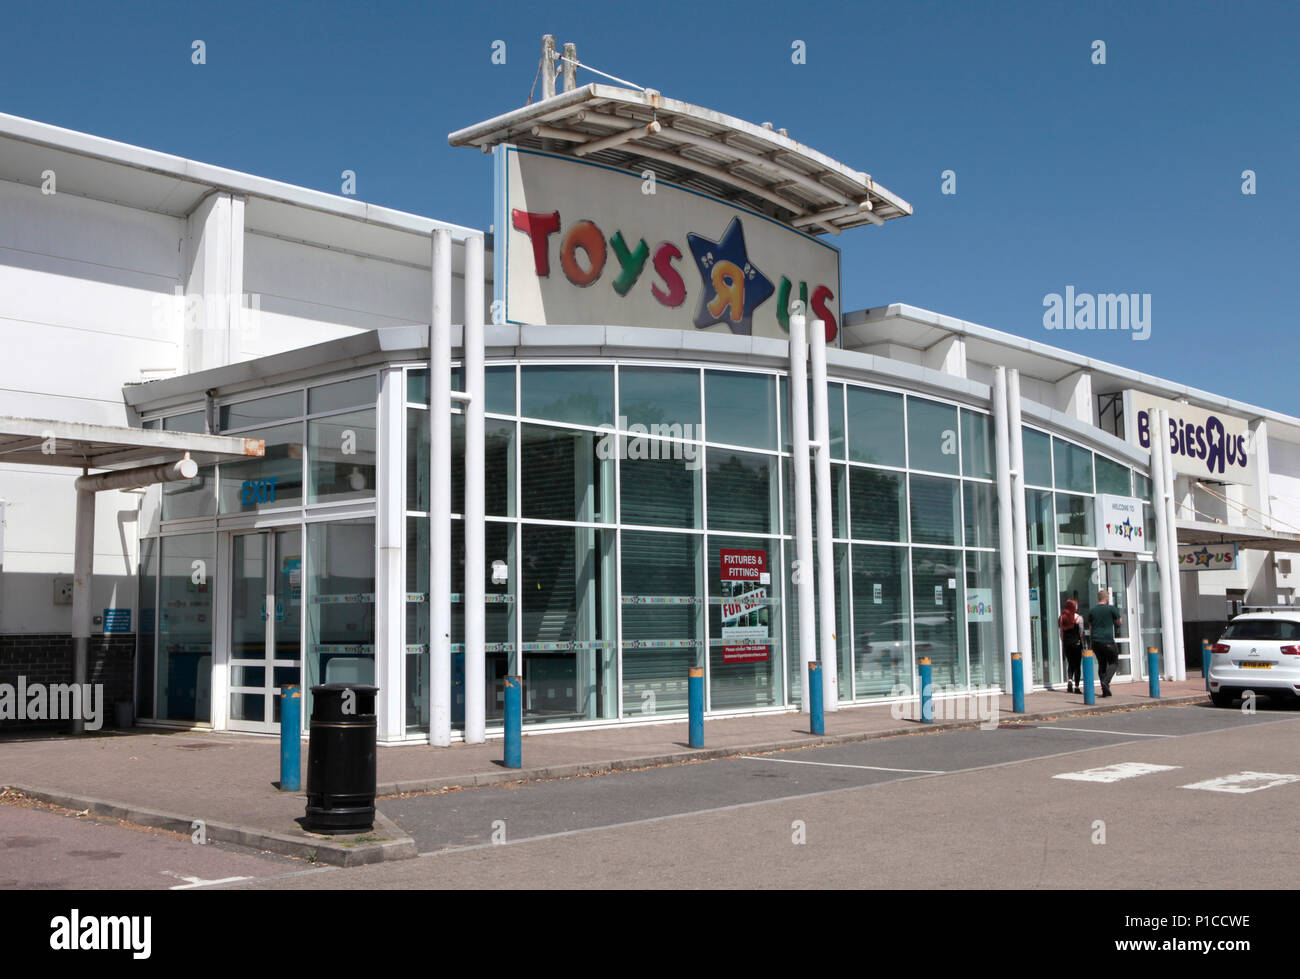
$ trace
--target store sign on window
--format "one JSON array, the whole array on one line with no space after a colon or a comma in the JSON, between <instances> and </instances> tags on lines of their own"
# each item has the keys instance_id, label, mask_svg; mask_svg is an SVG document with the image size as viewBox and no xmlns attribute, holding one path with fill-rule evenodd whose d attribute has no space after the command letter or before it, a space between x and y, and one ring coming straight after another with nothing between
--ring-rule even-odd
<instances>
[{"instance_id":1,"label":"store sign on window","mask_svg":"<svg viewBox=\"0 0 1300 979\"><path fill-rule=\"evenodd\" d=\"M828 343L839 344L840 253L834 246L773 219L660 179L648 184L640 174L582 160L503 145L496 148L495 303L493 322L546 325L619 325L716 332L783 339L788 335L790 301L803 300L809 316L824 321Z\"/></svg>"},{"instance_id":2,"label":"store sign on window","mask_svg":"<svg viewBox=\"0 0 1300 979\"><path fill-rule=\"evenodd\" d=\"M1135 498L1098 494L1095 501L1098 548L1103 550L1143 553L1146 549L1143 520L1143 501Z\"/></svg>"},{"instance_id":3,"label":"store sign on window","mask_svg":"<svg viewBox=\"0 0 1300 979\"><path fill-rule=\"evenodd\" d=\"M1175 470L1179 474L1217 481L1251 484L1255 482L1255 447L1249 425L1246 420L1216 411L1210 411L1131 390L1124 392L1124 410L1129 442L1149 451L1156 412L1162 409L1168 412L1169 422L1166 434Z\"/></svg>"},{"instance_id":4,"label":"store sign on window","mask_svg":"<svg viewBox=\"0 0 1300 979\"><path fill-rule=\"evenodd\" d=\"M767 552L763 550L721 548L720 552L721 638L725 643L722 647L723 664L733 664L768 661L770 657L769 634L772 607L770 600L771 579L767 564Z\"/></svg>"}]
</instances>

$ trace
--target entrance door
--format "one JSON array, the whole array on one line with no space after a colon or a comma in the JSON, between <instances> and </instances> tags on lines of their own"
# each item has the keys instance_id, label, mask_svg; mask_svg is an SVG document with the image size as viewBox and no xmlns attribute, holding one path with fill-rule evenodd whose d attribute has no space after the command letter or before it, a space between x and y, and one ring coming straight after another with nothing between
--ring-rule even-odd
<instances>
[{"instance_id":1,"label":"entrance door","mask_svg":"<svg viewBox=\"0 0 1300 979\"><path fill-rule=\"evenodd\" d=\"M302 580L301 534L297 528L235 535L232 542L230 657L230 727L234 730L274 733L279 729L279 685L300 682L301 657L300 652Z\"/></svg>"},{"instance_id":2,"label":"entrance door","mask_svg":"<svg viewBox=\"0 0 1300 979\"><path fill-rule=\"evenodd\" d=\"M1134 562L1122 560L1106 560L1105 564L1106 586L1111 594L1111 602L1124 621L1116 629L1116 644L1118 652L1118 662L1115 679L1131 679L1133 675L1133 649L1132 636L1137 625L1133 616L1133 605L1130 596L1133 580Z\"/></svg>"}]
</instances>

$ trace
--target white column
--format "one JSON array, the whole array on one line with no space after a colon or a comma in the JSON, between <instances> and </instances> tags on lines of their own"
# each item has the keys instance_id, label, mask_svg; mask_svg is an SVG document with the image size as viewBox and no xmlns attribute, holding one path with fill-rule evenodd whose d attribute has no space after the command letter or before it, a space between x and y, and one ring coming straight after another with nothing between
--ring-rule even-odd
<instances>
[{"instance_id":1,"label":"white column","mask_svg":"<svg viewBox=\"0 0 1300 979\"><path fill-rule=\"evenodd\" d=\"M1150 474L1152 489L1152 503L1156 524L1157 539L1155 556L1158 564L1160 586L1161 633L1164 664L1164 676L1172 681L1177 679L1177 668L1175 664L1177 644L1174 638L1174 623L1172 599L1172 590L1179 586L1179 570L1176 562L1170 563L1168 514L1164 502L1164 462L1159 439L1153 433L1150 449L1151 453Z\"/></svg>"},{"instance_id":2,"label":"white column","mask_svg":"<svg viewBox=\"0 0 1300 979\"><path fill-rule=\"evenodd\" d=\"M835 629L835 577L834 572L829 418L827 382L825 323L819 319L813 319L810 325L814 439L817 444L815 463L817 522L816 546L817 556L817 598L820 618L819 635L824 711L836 711L838 706L838 664Z\"/></svg>"},{"instance_id":3,"label":"white column","mask_svg":"<svg viewBox=\"0 0 1300 979\"><path fill-rule=\"evenodd\" d=\"M429 742L436 746L448 746L451 741L451 661L450 638L451 612L451 530L450 523L451 501L450 468L451 437L450 424L450 351L452 284L452 238L450 230L441 228L432 232L432 312L429 336L430 494L430 661L431 707Z\"/></svg>"},{"instance_id":4,"label":"white column","mask_svg":"<svg viewBox=\"0 0 1300 979\"><path fill-rule=\"evenodd\" d=\"M465 493L464 512L465 578L463 589L465 624L465 739L468 744L485 742L486 659L485 654L485 433L484 302L484 239L481 234L466 238L464 249L464 308L462 341L465 387L470 399L465 405Z\"/></svg>"},{"instance_id":5,"label":"white column","mask_svg":"<svg viewBox=\"0 0 1300 979\"><path fill-rule=\"evenodd\" d=\"M405 706L403 700L406 666L404 638L405 608L405 579L401 552L405 539L405 457L403 449L405 430L405 373L398 369L380 372L379 415L379 479L377 491L376 638L375 678L380 690L376 703L378 732L381 740L398 740L405 734Z\"/></svg>"},{"instance_id":6,"label":"white column","mask_svg":"<svg viewBox=\"0 0 1300 979\"><path fill-rule=\"evenodd\" d=\"M74 535L74 576L72 598L72 634L74 650L73 683L78 685L87 683L93 576L94 535L96 498L94 489L79 489L77 493ZM72 734L85 733L84 719L73 719Z\"/></svg>"},{"instance_id":7,"label":"white column","mask_svg":"<svg viewBox=\"0 0 1300 979\"><path fill-rule=\"evenodd\" d=\"M1169 442L1169 416L1167 410L1162 409L1157 412L1157 424L1151 438L1159 438L1161 447L1168 534L1167 551L1170 568L1177 568L1177 520L1174 499L1174 467ZM1186 680L1185 650L1182 635L1182 610L1181 579L1174 573L1170 595L1173 630L1175 679L1181 681Z\"/></svg>"},{"instance_id":8,"label":"white column","mask_svg":"<svg viewBox=\"0 0 1300 979\"><path fill-rule=\"evenodd\" d=\"M807 369L806 318L801 308L790 316L790 390L793 465L795 478L796 566L792 574L797 587L797 604L799 623L799 651L801 667L801 708L804 713L810 712L808 665L814 658L816 635L814 602L812 523L807 401Z\"/></svg>"},{"instance_id":9,"label":"white column","mask_svg":"<svg viewBox=\"0 0 1300 979\"><path fill-rule=\"evenodd\" d=\"M185 299L182 321L182 362L186 371L191 372L227 365L238 359L242 349L242 310L244 250L244 201L227 193L214 192L203 199L187 217L184 259Z\"/></svg>"},{"instance_id":10,"label":"white column","mask_svg":"<svg viewBox=\"0 0 1300 979\"><path fill-rule=\"evenodd\" d=\"M1011 654L1018 639L1018 628L1016 612L1015 555L1013 530L1012 489L1010 474L1010 458L1006 367L996 366L993 389L993 415L995 430L995 453L999 538L1000 613L1004 643L1004 690L1011 691Z\"/></svg>"},{"instance_id":11,"label":"white column","mask_svg":"<svg viewBox=\"0 0 1300 979\"><path fill-rule=\"evenodd\" d=\"M1028 549L1022 431L1021 423L1019 373L1017 369L1009 369L1007 376L1007 417L1011 500L1016 597L1017 645L1025 660L1022 664L1025 670L1025 687L1027 691L1033 684L1030 659L1032 648L1031 623L1029 600ZM1043 687L1048 686L1050 673L1047 667L1048 650L1044 649Z\"/></svg>"}]
</instances>

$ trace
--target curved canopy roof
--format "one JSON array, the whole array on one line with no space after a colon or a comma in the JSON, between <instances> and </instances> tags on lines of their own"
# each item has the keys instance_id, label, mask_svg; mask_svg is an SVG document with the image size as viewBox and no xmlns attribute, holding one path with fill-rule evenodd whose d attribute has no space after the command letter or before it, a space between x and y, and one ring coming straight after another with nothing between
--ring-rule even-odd
<instances>
[{"instance_id":1,"label":"curved canopy roof","mask_svg":"<svg viewBox=\"0 0 1300 979\"><path fill-rule=\"evenodd\" d=\"M813 234L872 224L912 214L913 206L874 181L870 175L851 168L792 139L783 132L663 96L654 90L641 91L591 83L449 134L452 146L477 146L485 152L502 143L560 152L631 170L653 169L657 177L755 210Z\"/></svg>"}]
</instances>

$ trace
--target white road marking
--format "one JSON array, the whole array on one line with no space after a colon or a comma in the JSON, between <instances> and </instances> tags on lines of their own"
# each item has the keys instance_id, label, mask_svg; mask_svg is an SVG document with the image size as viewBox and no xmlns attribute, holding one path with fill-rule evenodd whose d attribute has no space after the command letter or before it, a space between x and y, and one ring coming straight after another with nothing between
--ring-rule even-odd
<instances>
[{"instance_id":1,"label":"white road marking","mask_svg":"<svg viewBox=\"0 0 1300 979\"><path fill-rule=\"evenodd\" d=\"M1109 783L1162 771L1172 770L1181 767L1137 762L1124 762L1076 772L1058 774L1052 777L1057 779Z\"/></svg>"},{"instance_id":2,"label":"white road marking","mask_svg":"<svg viewBox=\"0 0 1300 979\"><path fill-rule=\"evenodd\" d=\"M1181 788L1244 794L1293 782L1300 781L1300 775L1268 773L1246 771L1233 775L1225 776L1183 786Z\"/></svg>"},{"instance_id":3,"label":"white road marking","mask_svg":"<svg viewBox=\"0 0 1300 979\"><path fill-rule=\"evenodd\" d=\"M1053 730L1116 735L1130 737L1171 738L1179 735L1142 733L1080 728L1051 725L1046 725L1036 728L1040 730Z\"/></svg>"},{"instance_id":4,"label":"white road marking","mask_svg":"<svg viewBox=\"0 0 1300 979\"><path fill-rule=\"evenodd\" d=\"M915 774L946 774L946 771L934 770L923 770L899 768L890 768L878 766L843 764L758 756L739 756L741 760L754 760L758 761L810 765L825 767L834 767L869 770Z\"/></svg>"},{"instance_id":5,"label":"white road marking","mask_svg":"<svg viewBox=\"0 0 1300 979\"><path fill-rule=\"evenodd\" d=\"M159 873L187 882L179 885L173 885L169 889L173 890L186 889L240 881L250 879L245 876L240 876L211 880L205 880L199 877L183 875L170 871L161 871Z\"/></svg>"}]
</instances>

